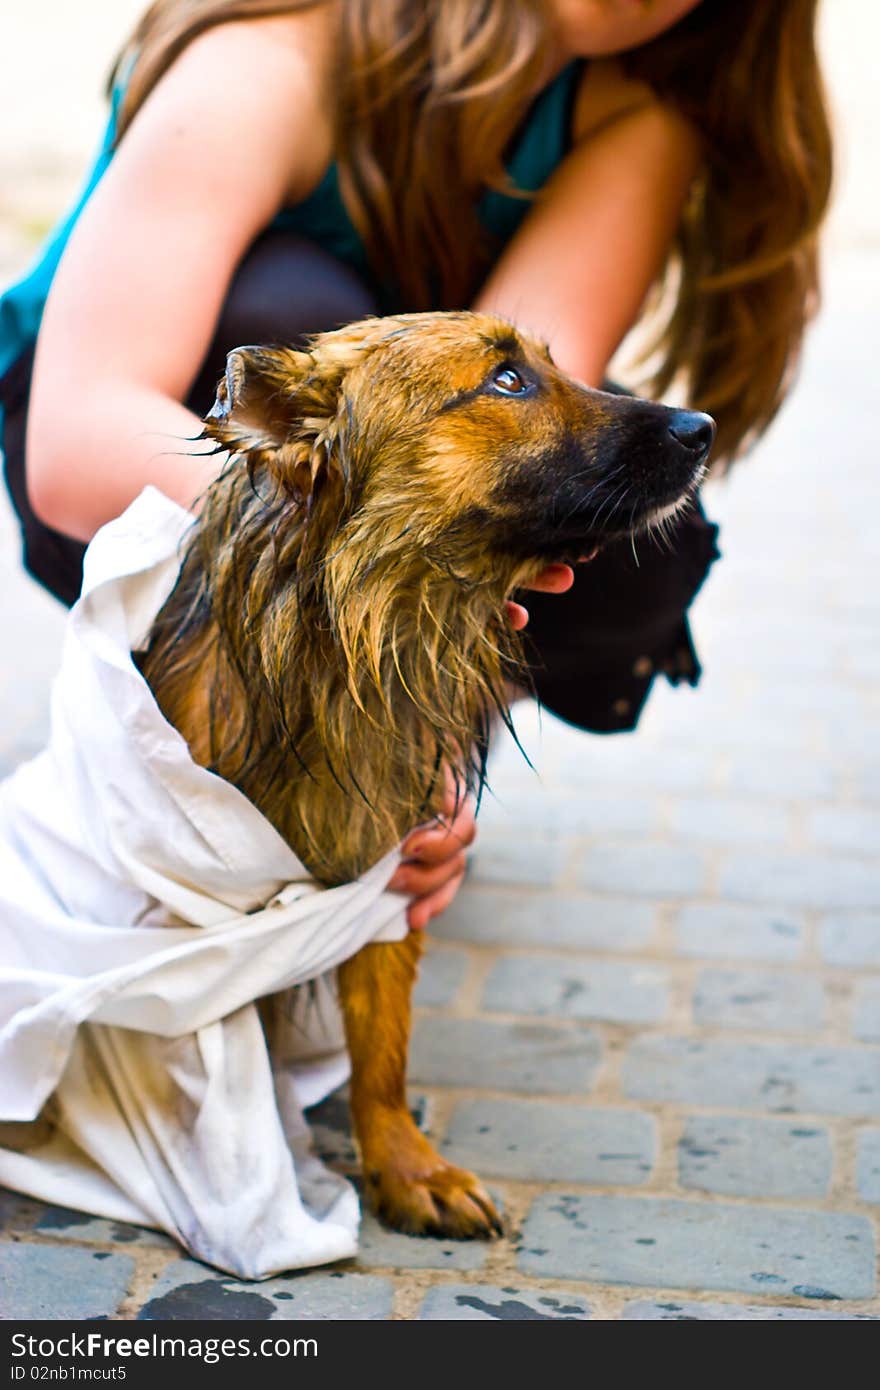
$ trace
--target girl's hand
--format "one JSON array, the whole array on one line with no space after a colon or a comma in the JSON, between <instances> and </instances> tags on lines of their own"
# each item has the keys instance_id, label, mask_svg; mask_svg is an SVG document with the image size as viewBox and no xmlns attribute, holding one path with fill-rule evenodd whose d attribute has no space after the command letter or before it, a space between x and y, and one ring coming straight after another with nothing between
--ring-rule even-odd
<instances>
[{"instance_id":1,"label":"girl's hand","mask_svg":"<svg viewBox=\"0 0 880 1390\"><path fill-rule=\"evenodd\" d=\"M475 841L476 831L474 807L470 799L460 803L456 813L454 788L448 775L442 811L435 820L412 831L403 844L404 859L387 886L391 890L413 898L406 914L411 930L423 930L434 917L439 915L450 905L462 883L466 866L466 850Z\"/></svg>"},{"instance_id":2,"label":"girl's hand","mask_svg":"<svg viewBox=\"0 0 880 1390\"><path fill-rule=\"evenodd\" d=\"M574 582L574 572L569 564L553 563L546 567L529 587L533 591L559 594L568 591ZM529 616L527 609L516 602L508 601L506 606L511 626L516 630L522 630L527 625Z\"/></svg>"}]
</instances>

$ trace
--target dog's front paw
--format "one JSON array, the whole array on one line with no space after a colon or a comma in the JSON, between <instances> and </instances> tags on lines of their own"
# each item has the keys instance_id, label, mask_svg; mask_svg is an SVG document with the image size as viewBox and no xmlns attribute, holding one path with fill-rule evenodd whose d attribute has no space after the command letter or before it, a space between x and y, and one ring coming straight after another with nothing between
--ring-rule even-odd
<instances>
[{"instance_id":1,"label":"dog's front paw","mask_svg":"<svg viewBox=\"0 0 880 1390\"><path fill-rule=\"evenodd\" d=\"M399 1121L384 1135L380 1150L373 1149L364 1163L365 1186L372 1206L381 1219L394 1228L406 1233L460 1239L485 1238L502 1233L501 1220L490 1197L473 1174L450 1164L439 1156L413 1123L408 1114L402 1114Z\"/></svg>"}]
</instances>

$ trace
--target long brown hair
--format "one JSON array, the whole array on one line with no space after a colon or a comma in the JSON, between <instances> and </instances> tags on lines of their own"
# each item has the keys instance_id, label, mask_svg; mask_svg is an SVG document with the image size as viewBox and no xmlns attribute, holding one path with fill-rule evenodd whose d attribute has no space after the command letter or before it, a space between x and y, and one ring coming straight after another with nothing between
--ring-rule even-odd
<instances>
[{"instance_id":1,"label":"long brown hair","mask_svg":"<svg viewBox=\"0 0 880 1390\"><path fill-rule=\"evenodd\" d=\"M831 185L831 139L815 43L816 0L703 0L682 21L650 43L621 56L624 68L691 119L703 137L706 155L668 260L665 281L672 308L658 337L645 390L661 395L675 379L692 405L711 412L719 423L715 459L723 466L768 426L790 386L806 325L818 303L817 243ZM502 158L544 69L547 24L541 0L339 0L335 146L342 196L378 277L397 286L403 308L464 307L489 269L494 249L478 221L475 204L487 186L511 191ZM219 23L301 11L322 0L156 0L139 24L120 62L133 58L119 129L121 135L150 91L188 42Z\"/></svg>"}]
</instances>

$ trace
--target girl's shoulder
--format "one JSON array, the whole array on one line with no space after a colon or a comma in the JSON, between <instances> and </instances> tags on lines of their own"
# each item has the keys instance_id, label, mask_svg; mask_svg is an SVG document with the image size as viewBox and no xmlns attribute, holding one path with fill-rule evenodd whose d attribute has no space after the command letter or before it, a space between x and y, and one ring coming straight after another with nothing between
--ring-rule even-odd
<instances>
[{"instance_id":1,"label":"girl's shoulder","mask_svg":"<svg viewBox=\"0 0 880 1390\"><path fill-rule=\"evenodd\" d=\"M277 123L278 145L285 146L288 132L295 137L290 142L292 156L289 195L283 202L300 200L321 178L331 161L333 145L333 92L337 46L335 4L313 6L298 12L229 21L216 25L193 40L175 61L167 77L185 82L191 75L194 89L201 92L212 77L220 86L231 79L230 85L239 90L248 86L262 93L265 101L271 103ZM258 156L259 151L249 150L249 157Z\"/></svg>"},{"instance_id":2,"label":"girl's shoulder","mask_svg":"<svg viewBox=\"0 0 880 1390\"><path fill-rule=\"evenodd\" d=\"M659 104L656 95L647 82L628 76L619 60L612 56L597 58L585 63L579 81L572 116L572 143L579 143L589 140L603 127L639 109Z\"/></svg>"}]
</instances>

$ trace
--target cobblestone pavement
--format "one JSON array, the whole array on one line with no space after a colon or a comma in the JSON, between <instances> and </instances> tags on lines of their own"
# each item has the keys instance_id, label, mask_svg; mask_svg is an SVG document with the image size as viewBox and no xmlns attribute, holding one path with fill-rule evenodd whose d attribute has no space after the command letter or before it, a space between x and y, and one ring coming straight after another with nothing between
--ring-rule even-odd
<instances>
[{"instance_id":1,"label":"cobblestone pavement","mask_svg":"<svg viewBox=\"0 0 880 1390\"><path fill-rule=\"evenodd\" d=\"M499 751L468 887L434 933L421 984L411 1068L414 1105L444 1154L478 1169L501 1200L510 1234L493 1244L459 1244L399 1237L366 1218L360 1258L333 1269L245 1286L186 1259L165 1237L6 1196L0 1254L6 1314L44 1317L813 1319L878 1317L874 1240L880 1206L880 613L872 419L872 321L880 294L861 254L839 260L796 397L755 458L707 499L723 526L723 557L697 603L694 629L707 672L698 691L657 688L637 736L607 739L581 735L521 705L519 722L538 774L509 746ZM60 629L59 612L18 574L9 520L4 516L1 720L4 764L39 746ZM315 1113L319 1146L345 1168L353 1163L344 1102L334 1097Z\"/></svg>"}]
</instances>

